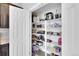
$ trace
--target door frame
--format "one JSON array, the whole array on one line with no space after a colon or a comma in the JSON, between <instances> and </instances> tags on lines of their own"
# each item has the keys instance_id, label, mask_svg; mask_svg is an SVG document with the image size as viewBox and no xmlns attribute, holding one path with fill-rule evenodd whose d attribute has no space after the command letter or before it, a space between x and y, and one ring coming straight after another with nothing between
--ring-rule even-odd
<instances>
[{"instance_id":1,"label":"door frame","mask_svg":"<svg viewBox=\"0 0 79 59\"><path fill-rule=\"evenodd\" d=\"M32 12L39 9L44 6L48 4L49 3L39 3L37 4L33 7L30 9L29 16L30 20L29 18L29 27L30 31L29 36L30 36L29 47L30 45L29 49L30 51L29 52L29 56L32 56L32 19L31 15L32 17Z\"/></svg>"}]
</instances>

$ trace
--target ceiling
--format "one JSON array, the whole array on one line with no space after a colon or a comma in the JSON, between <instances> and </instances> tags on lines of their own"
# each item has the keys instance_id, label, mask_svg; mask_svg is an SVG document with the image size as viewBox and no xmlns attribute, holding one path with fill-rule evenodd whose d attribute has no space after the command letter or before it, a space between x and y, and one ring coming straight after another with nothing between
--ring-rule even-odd
<instances>
[{"instance_id":1,"label":"ceiling","mask_svg":"<svg viewBox=\"0 0 79 59\"><path fill-rule=\"evenodd\" d=\"M13 3L13 4L23 7L25 9L30 9L36 5L40 3Z\"/></svg>"},{"instance_id":2,"label":"ceiling","mask_svg":"<svg viewBox=\"0 0 79 59\"><path fill-rule=\"evenodd\" d=\"M61 7L61 3L49 3L47 4L41 8L38 9L34 12L36 13L40 13L42 11L48 10L52 10L54 8Z\"/></svg>"}]
</instances>

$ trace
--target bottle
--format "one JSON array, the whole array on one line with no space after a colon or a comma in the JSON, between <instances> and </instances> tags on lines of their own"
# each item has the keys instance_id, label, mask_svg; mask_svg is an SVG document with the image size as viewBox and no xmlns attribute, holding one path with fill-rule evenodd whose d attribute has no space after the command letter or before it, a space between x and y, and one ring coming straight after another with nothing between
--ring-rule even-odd
<instances>
[{"instance_id":1,"label":"bottle","mask_svg":"<svg viewBox=\"0 0 79 59\"><path fill-rule=\"evenodd\" d=\"M62 43L61 38L58 38L58 45L61 45Z\"/></svg>"}]
</instances>

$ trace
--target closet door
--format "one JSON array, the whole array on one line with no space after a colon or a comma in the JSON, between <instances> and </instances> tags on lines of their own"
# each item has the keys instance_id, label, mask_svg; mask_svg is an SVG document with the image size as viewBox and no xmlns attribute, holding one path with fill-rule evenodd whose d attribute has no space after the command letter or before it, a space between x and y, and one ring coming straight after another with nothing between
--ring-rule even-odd
<instances>
[{"instance_id":1,"label":"closet door","mask_svg":"<svg viewBox=\"0 0 79 59\"><path fill-rule=\"evenodd\" d=\"M22 56L23 52L22 48L23 50L23 45L22 47L23 43L22 41L23 39L23 31L22 33L23 29L22 26L23 28L22 23L23 25L22 20L23 22L22 15L22 9L17 8L12 6L9 7L10 12L9 16L10 14L10 23L9 21L10 25L10 55L15 56Z\"/></svg>"}]
</instances>

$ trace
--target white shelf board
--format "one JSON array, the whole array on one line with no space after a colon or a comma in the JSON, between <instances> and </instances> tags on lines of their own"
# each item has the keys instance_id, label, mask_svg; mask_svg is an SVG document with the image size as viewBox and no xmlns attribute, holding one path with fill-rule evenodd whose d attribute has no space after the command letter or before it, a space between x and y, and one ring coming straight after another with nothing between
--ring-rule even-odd
<instances>
[{"instance_id":1,"label":"white shelf board","mask_svg":"<svg viewBox=\"0 0 79 59\"><path fill-rule=\"evenodd\" d=\"M55 29L49 29L48 31L48 29L45 31L50 32L61 32L61 30Z\"/></svg>"},{"instance_id":2,"label":"white shelf board","mask_svg":"<svg viewBox=\"0 0 79 59\"><path fill-rule=\"evenodd\" d=\"M61 18L57 18L59 19L55 19L45 20L48 21L61 21Z\"/></svg>"},{"instance_id":3,"label":"white shelf board","mask_svg":"<svg viewBox=\"0 0 79 59\"><path fill-rule=\"evenodd\" d=\"M35 41L39 41L43 42L44 45L45 41L41 40L37 40Z\"/></svg>"},{"instance_id":4,"label":"white shelf board","mask_svg":"<svg viewBox=\"0 0 79 59\"><path fill-rule=\"evenodd\" d=\"M46 35L44 34L33 33L31 34L38 35Z\"/></svg>"},{"instance_id":5,"label":"white shelf board","mask_svg":"<svg viewBox=\"0 0 79 59\"><path fill-rule=\"evenodd\" d=\"M45 28L31 28L34 29L37 31L41 30L45 31Z\"/></svg>"},{"instance_id":6,"label":"white shelf board","mask_svg":"<svg viewBox=\"0 0 79 59\"><path fill-rule=\"evenodd\" d=\"M50 45L50 47L56 46L60 47L62 46L57 44L59 43L57 42L50 43L46 42L47 45Z\"/></svg>"},{"instance_id":7,"label":"white shelf board","mask_svg":"<svg viewBox=\"0 0 79 59\"><path fill-rule=\"evenodd\" d=\"M32 22L32 24L45 24L45 21L35 21L37 22Z\"/></svg>"},{"instance_id":8,"label":"white shelf board","mask_svg":"<svg viewBox=\"0 0 79 59\"><path fill-rule=\"evenodd\" d=\"M38 32L39 31L41 30L45 31L45 28L36 28Z\"/></svg>"},{"instance_id":9,"label":"white shelf board","mask_svg":"<svg viewBox=\"0 0 79 59\"><path fill-rule=\"evenodd\" d=\"M57 18L59 19L52 19L43 21L39 21L33 22L31 23L36 23L48 21L50 22L53 21L51 22L57 21L61 21L61 18Z\"/></svg>"}]
</instances>

